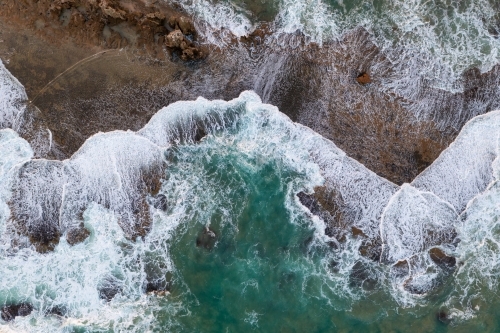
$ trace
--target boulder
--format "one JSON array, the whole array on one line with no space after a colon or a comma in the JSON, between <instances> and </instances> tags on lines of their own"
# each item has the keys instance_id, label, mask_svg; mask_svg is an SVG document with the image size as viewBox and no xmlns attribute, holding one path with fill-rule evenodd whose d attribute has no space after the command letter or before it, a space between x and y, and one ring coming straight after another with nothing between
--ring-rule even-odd
<instances>
[{"instance_id":1,"label":"boulder","mask_svg":"<svg viewBox=\"0 0 500 333\"><path fill-rule=\"evenodd\" d=\"M118 279L113 276L108 276L102 280L99 286L99 297L104 300L108 302L112 300L117 294L121 293L122 289L122 283Z\"/></svg>"},{"instance_id":2,"label":"boulder","mask_svg":"<svg viewBox=\"0 0 500 333\"><path fill-rule=\"evenodd\" d=\"M82 223L77 227L75 227L68 230L67 235L67 242L72 246L82 242L90 236L90 231L86 228L85 228L83 223Z\"/></svg>"},{"instance_id":3,"label":"boulder","mask_svg":"<svg viewBox=\"0 0 500 333\"><path fill-rule=\"evenodd\" d=\"M444 268L454 268L456 265L456 258L451 256L448 256L444 251L439 248L435 247L430 249L429 252L430 257L439 267Z\"/></svg>"},{"instance_id":4,"label":"boulder","mask_svg":"<svg viewBox=\"0 0 500 333\"><path fill-rule=\"evenodd\" d=\"M31 304L27 303L19 303L21 304L17 304L4 306L0 309L0 315L3 321L11 321L15 319L15 317L20 316L25 316L29 315L32 311L33 310L33 306Z\"/></svg>"},{"instance_id":5,"label":"boulder","mask_svg":"<svg viewBox=\"0 0 500 333\"><path fill-rule=\"evenodd\" d=\"M201 247L207 250L211 250L213 249L215 245L217 240L217 236L215 232L208 227L206 227L201 231L196 240L196 245L197 247Z\"/></svg>"},{"instance_id":6,"label":"boulder","mask_svg":"<svg viewBox=\"0 0 500 333\"><path fill-rule=\"evenodd\" d=\"M181 30L174 30L167 35L166 40L166 46L172 48L181 48L181 44L184 40L185 38Z\"/></svg>"},{"instance_id":7,"label":"boulder","mask_svg":"<svg viewBox=\"0 0 500 333\"><path fill-rule=\"evenodd\" d=\"M366 72L359 74L356 79L358 83L364 85L366 84L371 83L371 79L370 75Z\"/></svg>"}]
</instances>

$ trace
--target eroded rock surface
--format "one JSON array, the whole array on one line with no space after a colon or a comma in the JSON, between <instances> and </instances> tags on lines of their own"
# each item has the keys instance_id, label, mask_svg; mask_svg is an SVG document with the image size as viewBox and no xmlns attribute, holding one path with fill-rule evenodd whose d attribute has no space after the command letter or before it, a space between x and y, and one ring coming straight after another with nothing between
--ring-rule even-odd
<instances>
[{"instance_id":1,"label":"eroded rock surface","mask_svg":"<svg viewBox=\"0 0 500 333\"><path fill-rule=\"evenodd\" d=\"M24 0L22 1L1 1L0 6L0 17L8 22L20 24L31 28L41 37L57 44L70 38L72 42L83 45L111 48L122 48L130 45L151 55L158 58L164 58L165 54L162 43L168 33L173 29L179 29L185 34L195 38L196 32L192 19L178 9L162 1L96 0L46 0L36 1ZM192 44L190 51L197 50Z\"/></svg>"}]
</instances>

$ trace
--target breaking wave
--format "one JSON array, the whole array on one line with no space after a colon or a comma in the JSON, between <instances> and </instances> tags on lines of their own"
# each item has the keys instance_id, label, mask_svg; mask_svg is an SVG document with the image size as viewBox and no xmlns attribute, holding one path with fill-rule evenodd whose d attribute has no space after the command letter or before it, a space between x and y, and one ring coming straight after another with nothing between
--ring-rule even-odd
<instances>
[{"instance_id":1,"label":"breaking wave","mask_svg":"<svg viewBox=\"0 0 500 333\"><path fill-rule=\"evenodd\" d=\"M292 296L317 299L321 311L353 311L363 298L370 297L390 308L412 308L428 304L433 293L444 295L437 303L448 309L448 318L465 319L476 316L483 303L489 301L488 291L497 290L500 255L498 232L500 112L492 112L471 120L454 142L434 163L410 184L399 187L377 175L350 157L332 143L306 127L293 122L275 107L263 103L254 92L243 92L240 97L228 102L202 99L175 103L161 110L140 131L118 131L95 134L69 159L62 161L33 159L33 149L13 129L0 129L0 305L28 304L33 308L29 315L7 322L3 316L2 327L28 331L140 331L170 328L190 329L183 319L204 314L194 309L202 297L184 268L201 255L197 252L187 259L182 256L197 247L220 257L221 267L236 267L238 274L249 277L242 284L242 294L265 286L241 267L256 265L271 277L273 270L262 264L268 260L278 266L284 262L288 273L281 276L281 282L301 290L293 289ZM1 127L12 127L23 109L24 89L2 66ZM245 309L244 325L260 325L263 314ZM326 194L318 199L324 210L317 210L314 201L304 200L322 191ZM305 240L284 240L309 231L313 234ZM281 229L287 231L277 239L268 238ZM197 244L182 241L193 233ZM258 229L267 227L273 230L261 235ZM238 245L250 243L241 255ZM241 221L261 223L254 227ZM446 282L452 281L450 290L445 288ZM266 204L272 197L276 204ZM259 245L264 238L268 246Z\"/></svg>"}]
</instances>

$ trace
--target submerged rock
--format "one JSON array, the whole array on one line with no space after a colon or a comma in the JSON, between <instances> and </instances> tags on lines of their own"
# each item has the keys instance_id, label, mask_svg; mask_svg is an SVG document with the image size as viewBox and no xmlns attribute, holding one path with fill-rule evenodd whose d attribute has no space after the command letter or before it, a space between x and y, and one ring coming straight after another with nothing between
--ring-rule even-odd
<instances>
[{"instance_id":1,"label":"submerged rock","mask_svg":"<svg viewBox=\"0 0 500 333\"><path fill-rule=\"evenodd\" d=\"M39 232L33 233L29 236L30 243L34 245L37 252L42 253L52 252L59 243L60 237L60 233L57 229L53 228L54 229L47 229L39 230Z\"/></svg>"},{"instance_id":2,"label":"submerged rock","mask_svg":"<svg viewBox=\"0 0 500 333\"><path fill-rule=\"evenodd\" d=\"M200 142L207 134L204 128L202 127L197 127L194 137L194 141L196 142Z\"/></svg>"},{"instance_id":3,"label":"submerged rock","mask_svg":"<svg viewBox=\"0 0 500 333\"><path fill-rule=\"evenodd\" d=\"M444 310L440 310L440 311L436 313L436 319L440 321L442 323L447 325L451 322L451 318L450 318L448 313Z\"/></svg>"},{"instance_id":4,"label":"submerged rock","mask_svg":"<svg viewBox=\"0 0 500 333\"><path fill-rule=\"evenodd\" d=\"M207 250L212 250L214 247L217 241L217 236L215 232L211 229L208 226L201 231L196 240L196 245L197 247L201 247Z\"/></svg>"},{"instance_id":5,"label":"submerged rock","mask_svg":"<svg viewBox=\"0 0 500 333\"><path fill-rule=\"evenodd\" d=\"M433 288L433 286L431 285L415 283L414 279L411 276L410 278L406 280L403 284L403 286L404 290L412 294L417 295L423 295Z\"/></svg>"},{"instance_id":6,"label":"submerged rock","mask_svg":"<svg viewBox=\"0 0 500 333\"><path fill-rule=\"evenodd\" d=\"M380 261L382 253L382 243L380 239L379 238L375 238L373 239L367 239L363 241L359 248L359 252L362 256L370 259L374 261Z\"/></svg>"},{"instance_id":7,"label":"submerged rock","mask_svg":"<svg viewBox=\"0 0 500 333\"><path fill-rule=\"evenodd\" d=\"M336 190L331 187L324 186L322 187L316 187L314 194L308 194L301 192L297 194L300 202L313 214L321 218L326 223L325 234L333 239L328 243L332 248L337 249L346 241L350 234L354 237L364 238L359 248L359 254L374 261L379 261L381 256L382 248L382 243L380 237L369 237L366 231L361 227L352 225L354 220L347 211L341 194Z\"/></svg>"},{"instance_id":8,"label":"submerged rock","mask_svg":"<svg viewBox=\"0 0 500 333\"><path fill-rule=\"evenodd\" d=\"M27 303L21 303L19 304L4 306L0 309L0 313L1 317L4 321L11 321L15 319L15 317L20 316L25 316L29 315L32 311L33 310L33 306L31 304Z\"/></svg>"},{"instance_id":9,"label":"submerged rock","mask_svg":"<svg viewBox=\"0 0 500 333\"><path fill-rule=\"evenodd\" d=\"M361 287L366 290L373 290L377 283L377 279L373 275L368 265L361 261L357 261L352 268L349 277L349 283L351 287Z\"/></svg>"},{"instance_id":10,"label":"submerged rock","mask_svg":"<svg viewBox=\"0 0 500 333\"><path fill-rule=\"evenodd\" d=\"M166 211L168 208L168 202L166 196L162 194L159 194L152 199L152 204L155 209L160 209L158 210Z\"/></svg>"},{"instance_id":11,"label":"submerged rock","mask_svg":"<svg viewBox=\"0 0 500 333\"><path fill-rule=\"evenodd\" d=\"M405 276L409 275L410 271L408 260L401 260L392 265L391 269L391 273L394 277L399 278L405 277Z\"/></svg>"},{"instance_id":12,"label":"submerged rock","mask_svg":"<svg viewBox=\"0 0 500 333\"><path fill-rule=\"evenodd\" d=\"M442 250L439 248L435 247L429 250L430 259L431 258L439 267L444 268L454 268L456 265L456 258L451 256L449 256Z\"/></svg>"},{"instance_id":13,"label":"submerged rock","mask_svg":"<svg viewBox=\"0 0 500 333\"><path fill-rule=\"evenodd\" d=\"M46 311L46 314L51 315L55 315L61 317L62 317L66 316L67 310L65 307L61 306L54 306L52 307Z\"/></svg>"},{"instance_id":14,"label":"submerged rock","mask_svg":"<svg viewBox=\"0 0 500 333\"><path fill-rule=\"evenodd\" d=\"M116 295L122 292L122 288L123 288L121 281L119 281L116 277L112 276L108 276L102 280L98 288L99 288L99 297L104 300L108 302L112 300Z\"/></svg>"}]
</instances>

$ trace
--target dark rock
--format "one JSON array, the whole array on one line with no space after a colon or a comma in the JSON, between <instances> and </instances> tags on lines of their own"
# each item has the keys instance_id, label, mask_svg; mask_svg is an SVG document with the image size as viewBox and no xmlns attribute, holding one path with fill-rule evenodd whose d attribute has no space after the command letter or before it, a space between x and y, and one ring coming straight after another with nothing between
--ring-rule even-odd
<instances>
[{"instance_id":1,"label":"dark rock","mask_svg":"<svg viewBox=\"0 0 500 333\"><path fill-rule=\"evenodd\" d=\"M312 243L314 239L315 238L311 235L309 236L307 236L302 242L300 246L301 249L303 253L308 253L310 252L310 248Z\"/></svg>"},{"instance_id":2,"label":"dark rock","mask_svg":"<svg viewBox=\"0 0 500 333\"><path fill-rule=\"evenodd\" d=\"M14 227L18 234L27 237L38 253L46 253L54 250L59 242L61 234L60 225L60 212L62 196L62 182L59 181L64 178L62 161L54 161L31 160L20 167L15 183L13 193L9 205L11 212L11 217L9 223Z\"/></svg>"},{"instance_id":3,"label":"dark rock","mask_svg":"<svg viewBox=\"0 0 500 333\"><path fill-rule=\"evenodd\" d=\"M155 197L159 193L162 184L161 180L164 175L164 166L161 167L148 170L141 170L141 176L143 184L139 184L139 190L143 191Z\"/></svg>"},{"instance_id":4,"label":"dark rock","mask_svg":"<svg viewBox=\"0 0 500 333\"><path fill-rule=\"evenodd\" d=\"M409 266L409 264L407 260L400 260L394 264L391 268L391 272L395 277L399 277L400 278L409 275L410 271Z\"/></svg>"},{"instance_id":5,"label":"dark rock","mask_svg":"<svg viewBox=\"0 0 500 333\"><path fill-rule=\"evenodd\" d=\"M272 31L269 25L270 24L265 24L262 24L253 31L247 36L242 36L240 39L241 42L251 45L259 45L263 43L266 37L272 34Z\"/></svg>"},{"instance_id":6,"label":"dark rock","mask_svg":"<svg viewBox=\"0 0 500 333\"><path fill-rule=\"evenodd\" d=\"M147 293L160 292L165 291L169 291L169 287L168 283L165 282L165 280L151 280L153 281L149 281L146 283L145 292Z\"/></svg>"},{"instance_id":7,"label":"dark rock","mask_svg":"<svg viewBox=\"0 0 500 333\"><path fill-rule=\"evenodd\" d=\"M328 265L328 269L333 273L338 273L339 271L339 262L333 259L329 261Z\"/></svg>"},{"instance_id":8,"label":"dark rock","mask_svg":"<svg viewBox=\"0 0 500 333\"><path fill-rule=\"evenodd\" d=\"M368 236L360 229L354 226L351 228L352 234L354 237L358 237L359 236L364 238L368 238Z\"/></svg>"},{"instance_id":9,"label":"dark rock","mask_svg":"<svg viewBox=\"0 0 500 333\"><path fill-rule=\"evenodd\" d=\"M436 319L442 323L448 325L451 321L451 320L448 314L445 310L440 310L440 311L436 313Z\"/></svg>"},{"instance_id":10,"label":"dark rock","mask_svg":"<svg viewBox=\"0 0 500 333\"><path fill-rule=\"evenodd\" d=\"M200 142L207 134L204 128L200 127L197 127L194 138L195 143L196 142Z\"/></svg>"},{"instance_id":11,"label":"dark rock","mask_svg":"<svg viewBox=\"0 0 500 333\"><path fill-rule=\"evenodd\" d=\"M117 294L121 293L122 289L122 283L118 279L113 276L108 276L100 283L99 290L99 297L104 300L108 302L112 300Z\"/></svg>"},{"instance_id":12,"label":"dark rock","mask_svg":"<svg viewBox=\"0 0 500 333\"><path fill-rule=\"evenodd\" d=\"M173 277L171 272L166 271L167 268L161 263L159 265L158 261L151 258L149 258L144 261L145 267L146 279L144 287L144 293L164 294L170 291L172 283Z\"/></svg>"},{"instance_id":13,"label":"dark rock","mask_svg":"<svg viewBox=\"0 0 500 333\"><path fill-rule=\"evenodd\" d=\"M211 250L213 249L215 245L217 240L217 236L215 232L209 228L207 227L201 231L196 240L196 245L197 247L201 247L207 250Z\"/></svg>"},{"instance_id":14,"label":"dark rock","mask_svg":"<svg viewBox=\"0 0 500 333\"><path fill-rule=\"evenodd\" d=\"M456 266L456 258L451 256L446 255L441 249L437 248L433 248L429 250L430 259L431 258L439 267L448 269L453 268Z\"/></svg>"},{"instance_id":15,"label":"dark rock","mask_svg":"<svg viewBox=\"0 0 500 333\"><path fill-rule=\"evenodd\" d=\"M143 238L151 231L152 225L152 218L150 212L150 207L146 199L142 195L138 197L131 200L131 207L133 215L132 218L130 216L122 215L122 219L119 220L119 223L125 232L128 239L134 241L139 237Z\"/></svg>"},{"instance_id":16,"label":"dark rock","mask_svg":"<svg viewBox=\"0 0 500 333\"><path fill-rule=\"evenodd\" d=\"M435 291L442 285L443 281L442 277L438 278L428 279L421 280L422 276L414 275L407 278L403 284L403 289L412 294L417 295L424 295L428 294L432 291Z\"/></svg>"},{"instance_id":17,"label":"dark rock","mask_svg":"<svg viewBox=\"0 0 500 333\"><path fill-rule=\"evenodd\" d=\"M307 208L311 213L315 215L319 215L321 213L321 209L316 199L315 201L313 195L306 194L305 192L299 192L297 195L301 204ZM330 235L325 231L326 234L331 237L331 235Z\"/></svg>"},{"instance_id":18,"label":"dark rock","mask_svg":"<svg viewBox=\"0 0 500 333\"><path fill-rule=\"evenodd\" d=\"M403 284L403 288L408 292L415 295L423 295L427 293L431 288L430 286L424 285L415 284L413 280L413 278L408 278Z\"/></svg>"},{"instance_id":19,"label":"dark rock","mask_svg":"<svg viewBox=\"0 0 500 333\"><path fill-rule=\"evenodd\" d=\"M53 251L59 243L60 237L60 233L58 229L47 226L47 228L40 228L31 232L29 236L30 243L34 245L37 252L42 253L47 253Z\"/></svg>"},{"instance_id":20,"label":"dark rock","mask_svg":"<svg viewBox=\"0 0 500 333\"><path fill-rule=\"evenodd\" d=\"M67 235L67 242L72 246L82 242L90 236L90 231L86 228L85 227L83 223L82 223L77 227L75 227L68 230Z\"/></svg>"},{"instance_id":21,"label":"dark rock","mask_svg":"<svg viewBox=\"0 0 500 333\"><path fill-rule=\"evenodd\" d=\"M380 261L381 256L382 252L382 245L380 239L367 239L362 242L362 243L359 249L359 253L364 257L368 258L374 261Z\"/></svg>"},{"instance_id":22,"label":"dark rock","mask_svg":"<svg viewBox=\"0 0 500 333\"><path fill-rule=\"evenodd\" d=\"M168 207L168 202L166 196L162 194L159 194L153 198L153 200L152 204L155 209L160 209L158 210L166 211Z\"/></svg>"},{"instance_id":23,"label":"dark rock","mask_svg":"<svg viewBox=\"0 0 500 333\"><path fill-rule=\"evenodd\" d=\"M25 316L29 315L32 311L33 310L33 306L31 304L27 303L21 303L19 304L4 306L0 309L1 318L5 321L11 321L15 319L15 317L20 316Z\"/></svg>"},{"instance_id":24,"label":"dark rock","mask_svg":"<svg viewBox=\"0 0 500 333\"><path fill-rule=\"evenodd\" d=\"M60 316L60 317L64 317L66 315L67 309L61 306L54 306L47 310L46 314Z\"/></svg>"}]
</instances>

